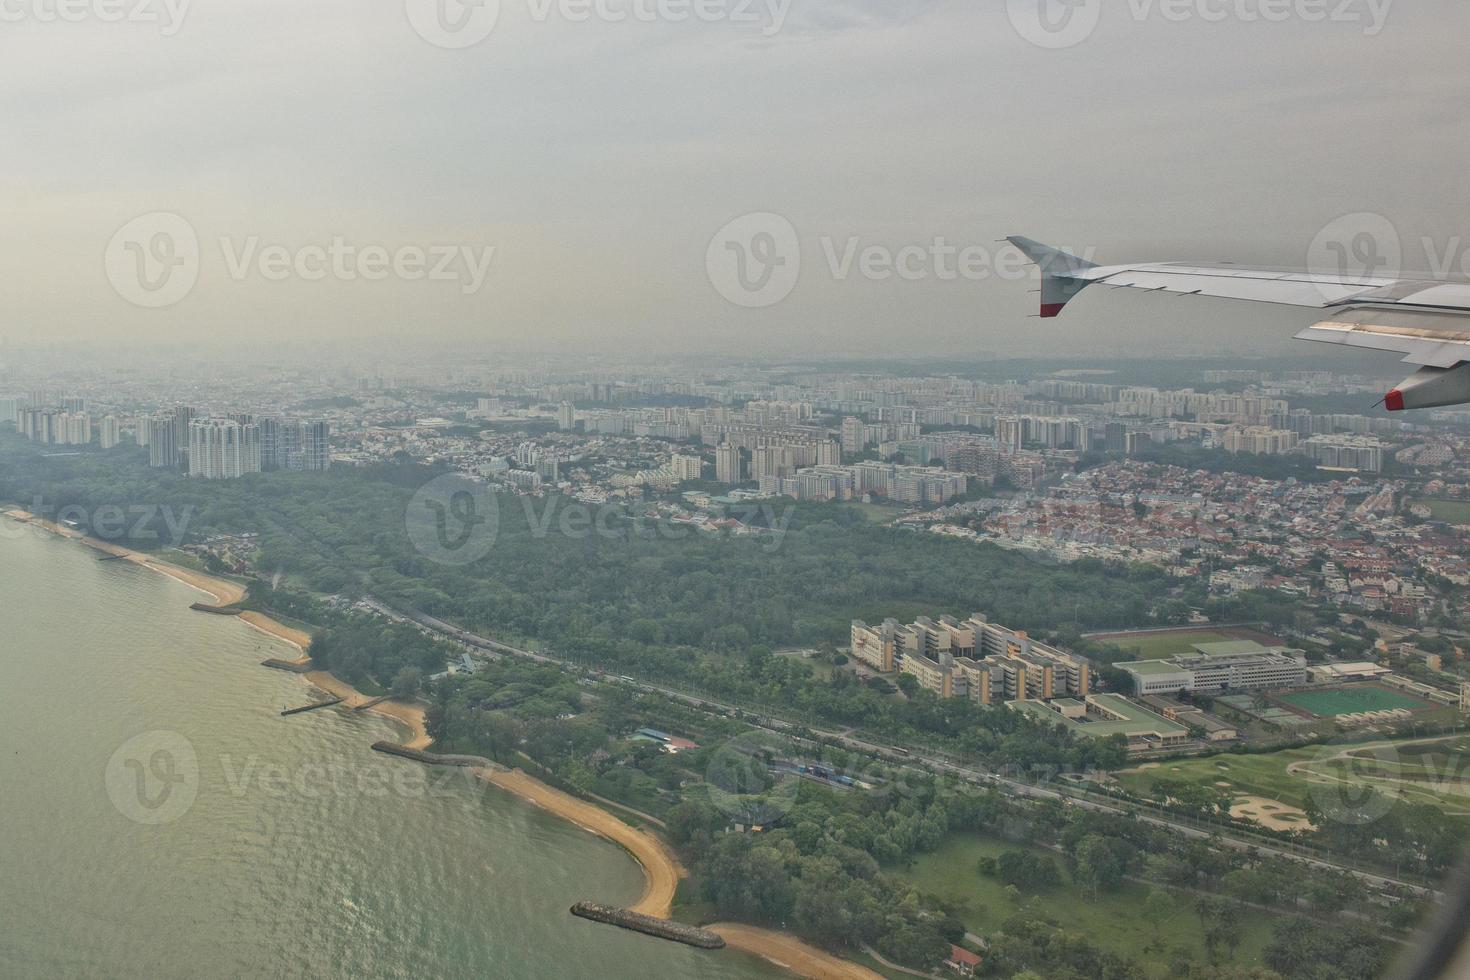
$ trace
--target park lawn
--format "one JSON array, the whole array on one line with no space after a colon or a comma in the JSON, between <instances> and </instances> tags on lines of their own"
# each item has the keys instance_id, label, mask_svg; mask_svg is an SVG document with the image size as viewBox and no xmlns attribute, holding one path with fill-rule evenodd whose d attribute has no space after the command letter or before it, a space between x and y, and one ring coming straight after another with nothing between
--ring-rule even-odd
<instances>
[{"instance_id":1,"label":"park lawn","mask_svg":"<svg viewBox=\"0 0 1470 980\"><path fill-rule=\"evenodd\" d=\"M884 523L896 519L908 512L906 508L899 506L857 502L846 505L858 513L867 521L871 523Z\"/></svg>"},{"instance_id":2,"label":"park lawn","mask_svg":"<svg viewBox=\"0 0 1470 980\"><path fill-rule=\"evenodd\" d=\"M1194 644L1224 642L1234 638L1218 632L1184 632L1172 631L1106 641L1133 653L1136 660L1162 660L1178 655L1193 653Z\"/></svg>"},{"instance_id":3,"label":"park lawn","mask_svg":"<svg viewBox=\"0 0 1470 980\"><path fill-rule=\"evenodd\" d=\"M1036 847L1038 853L1052 858L1063 875L1063 884L1036 894L1022 891L1020 903L1034 901L1039 911L1068 930L1083 934L1096 946L1139 961L1158 979L1169 976L1168 963L1174 949L1181 946L1189 950L1199 963L1206 962L1201 924L1189 893L1172 892L1173 912L1161 922L1150 919L1143 908L1151 887L1127 881L1117 893L1104 893L1096 902L1089 900L1081 889L1071 884L1059 853ZM961 919L972 932L984 937L998 930L1019 906L1007 896L1004 882L978 874L977 861L1025 846L973 833L952 835L938 851L917 857L908 869L888 869L887 873L923 892L956 904ZM1251 910L1243 918L1243 937L1233 962L1242 966L1258 965L1272 934L1273 920L1267 913ZM1157 939L1163 948L1146 953L1143 949Z\"/></svg>"},{"instance_id":4,"label":"park lawn","mask_svg":"<svg viewBox=\"0 0 1470 980\"><path fill-rule=\"evenodd\" d=\"M1454 524L1470 524L1470 501L1440 500L1420 501L1429 506L1434 519Z\"/></svg>"}]
</instances>

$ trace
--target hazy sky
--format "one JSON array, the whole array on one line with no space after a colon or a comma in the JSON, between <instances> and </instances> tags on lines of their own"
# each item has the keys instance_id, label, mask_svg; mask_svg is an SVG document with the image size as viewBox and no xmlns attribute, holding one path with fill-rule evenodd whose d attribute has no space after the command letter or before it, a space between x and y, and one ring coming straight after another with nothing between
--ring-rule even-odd
<instances>
[{"instance_id":1,"label":"hazy sky","mask_svg":"<svg viewBox=\"0 0 1470 980\"><path fill-rule=\"evenodd\" d=\"M1458 0L1081 0L1061 33L1038 32L1037 15L1065 0L496 0L465 9L458 0L192 0L9 0L0 0L0 261L5 269L3 338L101 345L227 335L252 345L352 337L538 351L659 350L838 354L1281 349L1310 352L1286 338L1308 318L1263 307L1112 292L1081 298L1061 321L1036 321L1032 285L986 259L1006 233L1092 250L1099 261L1217 259L1303 267L1341 215L1375 212L1403 239L1404 266L1417 269L1470 252L1470 137L1465 130L1470 5ZM885 258L904 248L906 276L881 277ZM928 254L938 237L957 250L949 260ZM969 272L942 278L969 246Z\"/></svg>"}]
</instances>

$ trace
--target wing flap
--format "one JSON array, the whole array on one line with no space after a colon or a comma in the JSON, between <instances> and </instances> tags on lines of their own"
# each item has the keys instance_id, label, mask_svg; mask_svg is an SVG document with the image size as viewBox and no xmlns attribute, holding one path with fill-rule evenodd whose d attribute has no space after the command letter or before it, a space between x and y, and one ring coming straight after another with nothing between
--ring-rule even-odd
<instances>
[{"instance_id":1,"label":"wing flap","mask_svg":"<svg viewBox=\"0 0 1470 980\"><path fill-rule=\"evenodd\" d=\"M1092 280L1103 284L1183 294L1321 308L1357 296L1374 287L1355 282L1346 282L1327 277L1317 279L1295 276L1248 275L1188 270L1136 268L1117 272Z\"/></svg>"},{"instance_id":2,"label":"wing flap","mask_svg":"<svg viewBox=\"0 0 1470 980\"><path fill-rule=\"evenodd\" d=\"M1346 310L1332 319L1318 323L1296 335L1298 339L1404 353L1404 362L1437 368L1450 368L1470 360L1470 314L1432 311L1418 311L1355 307Z\"/></svg>"}]
</instances>

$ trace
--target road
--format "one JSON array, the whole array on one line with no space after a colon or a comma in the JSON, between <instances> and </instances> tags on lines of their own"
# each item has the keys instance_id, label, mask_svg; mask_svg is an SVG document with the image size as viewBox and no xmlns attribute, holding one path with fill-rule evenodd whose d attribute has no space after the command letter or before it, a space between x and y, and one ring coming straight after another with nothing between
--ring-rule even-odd
<instances>
[{"instance_id":1,"label":"road","mask_svg":"<svg viewBox=\"0 0 1470 980\"><path fill-rule=\"evenodd\" d=\"M1136 819L1196 839L1216 839L1221 845L1237 851L1272 855L1322 870L1347 872L1376 887L1401 887L1418 896L1440 896L1438 891L1362 868L1301 854L1251 840L1229 836L1216 828L1206 829L1161 817L1124 802L1106 804L1080 796L1076 792L1019 781L988 770L958 765L944 758L873 743L844 732L826 732L768 716L754 715L744 709L628 677L605 676L603 680L671 698L705 711L725 717L740 715L754 727L808 744L830 744L899 764L915 765L980 786L995 788L1015 797L1056 801L1068 806L1117 815L1133 815ZM473 651L522 658L557 667L580 669L580 665L544 654L520 649L464 630L422 613L404 614L368 596L361 604L396 622L410 624ZM816 735L818 742L792 734L800 726Z\"/></svg>"}]
</instances>

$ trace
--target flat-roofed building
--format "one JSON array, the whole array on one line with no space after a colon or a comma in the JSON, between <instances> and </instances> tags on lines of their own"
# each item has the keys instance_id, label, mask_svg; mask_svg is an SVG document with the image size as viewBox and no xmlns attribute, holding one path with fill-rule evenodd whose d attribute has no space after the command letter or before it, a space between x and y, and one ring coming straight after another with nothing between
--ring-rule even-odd
<instances>
[{"instance_id":1,"label":"flat-roofed building","mask_svg":"<svg viewBox=\"0 0 1470 980\"><path fill-rule=\"evenodd\" d=\"M1191 690L1192 674L1172 661L1160 660L1156 661L1122 662L1115 666L1124 671L1132 678L1135 695L1152 695Z\"/></svg>"},{"instance_id":2,"label":"flat-roofed building","mask_svg":"<svg viewBox=\"0 0 1470 980\"><path fill-rule=\"evenodd\" d=\"M1025 631L1011 630L991 622L983 614L975 614L966 623L975 631L977 656L994 659L1022 657L1031 667L1021 672L1030 675L1031 690L1049 689L1057 694L1085 697L1091 690L1091 668L1087 660L1031 638ZM1016 690L1026 690L1025 684Z\"/></svg>"},{"instance_id":3,"label":"flat-roofed building","mask_svg":"<svg viewBox=\"0 0 1470 980\"><path fill-rule=\"evenodd\" d=\"M926 617L920 617L909 627L904 635L904 654L922 655L934 660L941 660L941 654L947 655L951 653L951 634L937 623Z\"/></svg>"},{"instance_id":4,"label":"flat-roofed building","mask_svg":"<svg viewBox=\"0 0 1470 980\"><path fill-rule=\"evenodd\" d=\"M851 654L853 658L883 673L889 673L895 670L900 655L899 645L902 641L901 637L908 630L894 619L887 619L880 626L872 627L862 621L853 621L851 625Z\"/></svg>"},{"instance_id":5,"label":"flat-roofed building","mask_svg":"<svg viewBox=\"0 0 1470 980\"><path fill-rule=\"evenodd\" d=\"M923 686L945 697L963 697L981 704L1017 699L1048 700L1066 695L1081 698L1090 693L1091 677L1089 661L1030 638L1025 632L1006 629L977 614L963 621L947 614L936 620L923 616L907 626L890 619L877 628L860 621L852 622L852 655L857 660L884 673L903 670L908 657L923 660L908 672L930 681ZM948 673L948 681L938 680L938 672Z\"/></svg>"},{"instance_id":6,"label":"flat-roofed building","mask_svg":"<svg viewBox=\"0 0 1470 980\"><path fill-rule=\"evenodd\" d=\"M1240 736L1237 728L1209 714L1197 706L1182 704L1164 697L1155 695L1148 695L1138 698L1144 705L1167 719L1201 731L1209 741L1227 741L1236 739Z\"/></svg>"},{"instance_id":7,"label":"flat-roofed building","mask_svg":"<svg viewBox=\"0 0 1470 980\"><path fill-rule=\"evenodd\" d=\"M1307 678L1306 660L1301 652L1280 648L1267 648L1249 639L1193 645L1197 653L1163 660L1118 663L1117 667L1130 675L1134 682L1134 693L1140 695L1176 693L1182 691L1214 693L1245 690L1264 690L1305 685Z\"/></svg>"},{"instance_id":8,"label":"flat-roofed building","mask_svg":"<svg viewBox=\"0 0 1470 980\"><path fill-rule=\"evenodd\" d=\"M949 634L950 651L958 658L963 657L973 658L976 654L977 640L976 624L972 619L962 622L952 616L945 615L940 617L937 625Z\"/></svg>"},{"instance_id":9,"label":"flat-roofed building","mask_svg":"<svg viewBox=\"0 0 1470 980\"><path fill-rule=\"evenodd\" d=\"M992 702L991 686L992 682L992 670L990 664L967 657L954 657L954 679L953 686L956 697L964 697L973 702L989 706Z\"/></svg>"},{"instance_id":10,"label":"flat-roofed building","mask_svg":"<svg viewBox=\"0 0 1470 980\"><path fill-rule=\"evenodd\" d=\"M900 664L900 670L915 677L922 689L929 690L944 700L955 696L953 658L947 652L941 654L937 661L921 653L906 653Z\"/></svg>"},{"instance_id":11,"label":"flat-roofed building","mask_svg":"<svg viewBox=\"0 0 1470 980\"><path fill-rule=\"evenodd\" d=\"M1390 673L1390 669L1373 662L1357 662L1316 665L1308 667L1308 675L1313 683L1342 683L1351 681L1368 680Z\"/></svg>"},{"instance_id":12,"label":"flat-roofed building","mask_svg":"<svg viewBox=\"0 0 1470 980\"><path fill-rule=\"evenodd\" d=\"M1107 737L1120 734L1127 739L1130 751L1138 751L1175 745L1188 740L1189 732L1185 726L1148 710L1118 694L1088 695L1082 703L1085 710L1079 714L1077 699L1061 699L1047 703L1030 700L1011 702L1010 707L1038 719L1064 727L1076 734L1089 737Z\"/></svg>"}]
</instances>

